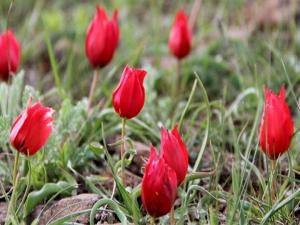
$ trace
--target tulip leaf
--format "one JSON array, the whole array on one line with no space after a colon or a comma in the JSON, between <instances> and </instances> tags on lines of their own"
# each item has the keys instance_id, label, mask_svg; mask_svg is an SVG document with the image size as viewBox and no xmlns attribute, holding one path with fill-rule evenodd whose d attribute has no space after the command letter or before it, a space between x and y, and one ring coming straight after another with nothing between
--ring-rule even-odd
<instances>
[{"instance_id":1,"label":"tulip leaf","mask_svg":"<svg viewBox=\"0 0 300 225\"><path fill-rule=\"evenodd\" d=\"M106 147L104 132L104 127L102 123L102 138L104 142L104 145L105 155L107 159L107 161L112 173L112 175L116 183L116 186L121 196L124 201L126 208L133 216L135 224L137 224L139 219L141 217L139 208L136 202L130 194L124 187L120 180L120 179L117 175L116 171L115 170L113 161Z\"/></svg>"},{"instance_id":2,"label":"tulip leaf","mask_svg":"<svg viewBox=\"0 0 300 225\"><path fill-rule=\"evenodd\" d=\"M20 102L22 90L23 90L24 71L22 70L16 75L18 76L13 77L13 82L11 86L9 87L8 106L8 115L15 117L17 116L17 111L15 110L18 106L19 101Z\"/></svg>"},{"instance_id":3,"label":"tulip leaf","mask_svg":"<svg viewBox=\"0 0 300 225\"><path fill-rule=\"evenodd\" d=\"M257 177L259 181L262 188L262 190L266 190L267 185L266 184L264 178L257 167L242 154L240 153L241 158L245 161L247 166L249 166L250 170L253 171L253 172Z\"/></svg>"},{"instance_id":4,"label":"tulip leaf","mask_svg":"<svg viewBox=\"0 0 300 225\"><path fill-rule=\"evenodd\" d=\"M209 171L205 172L193 172L189 174L188 173L185 179L186 184L187 183L194 180L203 178L210 177L214 175L216 171Z\"/></svg>"},{"instance_id":5,"label":"tulip leaf","mask_svg":"<svg viewBox=\"0 0 300 225\"><path fill-rule=\"evenodd\" d=\"M260 225L261 224L262 225L266 224L271 217L279 210L288 204L296 198L298 198L300 195L300 189L297 190L297 191L290 195L288 197L281 201L276 203L272 209L268 212L265 215L261 221Z\"/></svg>"},{"instance_id":6,"label":"tulip leaf","mask_svg":"<svg viewBox=\"0 0 300 225\"><path fill-rule=\"evenodd\" d=\"M209 133L210 125L210 105L207 93L205 88L198 74L196 73L195 72L195 76L198 81L200 88L202 91L204 96L205 104L207 109L206 122L206 126L205 135L202 142L201 147L201 148L198 155L192 171L195 172L196 172L200 164L207 142Z\"/></svg>"},{"instance_id":7,"label":"tulip leaf","mask_svg":"<svg viewBox=\"0 0 300 225\"><path fill-rule=\"evenodd\" d=\"M46 199L50 197L51 195L59 193L64 194L70 194L71 192L75 187L74 185L70 185L70 184L64 181L60 181L56 183L46 183L40 190L29 193L25 203L24 210L24 217L28 216L33 210L35 207Z\"/></svg>"},{"instance_id":8,"label":"tulip leaf","mask_svg":"<svg viewBox=\"0 0 300 225\"><path fill-rule=\"evenodd\" d=\"M198 81L197 82L197 78L196 77L193 85L192 90L190 93L188 100L184 109L181 115L179 120L178 127L179 133L181 130L181 129L184 117L186 115L187 111L191 104L193 96L194 96Z\"/></svg>"},{"instance_id":9,"label":"tulip leaf","mask_svg":"<svg viewBox=\"0 0 300 225\"><path fill-rule=\"evenodd\" d=\"M88 147L89 147L89 151L90 150L96 154L96 155L100 155L104 153L104 151L105 151L103 146L101 144L94 142L92 143L90 143Z\"/></svg>"},{"instance_id":10,"label":"tulip leaf","mask_svg":"<svg viewBox=\"0 0 300 225\"><path fill-rule=\"evenodd\" d=\"M103 198L105 199L100 199L100 200L96 202L92 208L90 215L90 225L94 225L94 220L96 213L99 208L100 207L104 205L108 205L111 209L112 208L122 224L122 225L126 225L127 223L127 219L125 215L121 210L117 204L112 200L111 199Z\"/></svg>"},{"instance_id":11,"label":"tulip leaf","mask_svg":"<svg viewBox=\"0 0 300 225\"><path fill-rule=\"evenodd\" d=\"M58 225L67 224L66 222L79 216L82 215L89 213L92 210L88 209L84 209L86 210L82 210L70 213L67 215L61 217L55 220L50 222L50 221L45 225ZM72 224L74 224L73 222Z\"/></svg>"},{"instance_id":12,"label":"tulip leaf","mask_svg":"<svg viewBox=\"0 0 300 225\"><path fill-rule=\"evenodd\" d=\"M16 117L18 112L16 109L18 108L18 103L20 102L22 90L23 90L24 71L22 70L15 76L13 76L11 85L8 84L3 82L0 85L0 97L1 95L0 103L0 107L1 115L4 116L8 116L12 118Z\"/></svg>"}]
</instances>

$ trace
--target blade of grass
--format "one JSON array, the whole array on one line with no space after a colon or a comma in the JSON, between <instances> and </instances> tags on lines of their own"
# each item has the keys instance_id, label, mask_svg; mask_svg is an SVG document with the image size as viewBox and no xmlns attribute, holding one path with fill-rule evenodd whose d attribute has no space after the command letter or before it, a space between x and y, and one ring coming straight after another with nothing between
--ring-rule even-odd
<instances>
[{"instance_id":1,"label":"blade of grass","mask_svg":"<svg viewBox=\"0 0 300 225\"><path fill-rule=\"evenodd\" d=\"M59 75L57 62L56 62L53 50L53 47L50 40L49 36L47 32L45 32L45 38L47 46L49 56L51 65L53 72L54 77L56 86L59 92L61 99L64 99L64 93L61 86L60 75Z\"/></svg>"},{"instance_id":2,"label":"blade of grass","mask_svg":"<svg viewBox=\"0 0 300 225\"><path fill-rule=\"evenodd\" d=\"M196 172L199 166L207 143L209 131L210 123L210 106L208 96L205 88L198 74L196 73L195 72L196 79L197 79L201 89L204 96L205 103L207 108L206 123L206 128L205 133L200 150L200 151L197 158L192 171L195 172Z\"/></svg>"},{"instance_id":3,"label":"blade of grass","mask_svg":"<svg viewBox=\"0 0 300 225\"><path fill-rule=\"evenodd\" d=\"M100 207L104 205L108 205L109 207L113 209L120 221L122 225L126 225L127 223L127 219L125 215L121 210L119 207L113 200L109 199L102 199L98 201L94 204L94 205L91 210L90 217L90 225L94 225L94 220L96 213L99 208Z\"/></svg>"},{"instance_id":4,"label":"blade of grass","mask_svg":"<svg viewBox=\"0 0 300 225\"><path fill-rule=\"evenodd\" d=\"M298 189L298 190L283 200L279 202L278 202L273 206L271 210L267 212L261 221L260 225L261 224L262 225L266 224L273 215L279 210L288 204L292 201L300 196L300 189Z\"/></svg>"}]
</instances>

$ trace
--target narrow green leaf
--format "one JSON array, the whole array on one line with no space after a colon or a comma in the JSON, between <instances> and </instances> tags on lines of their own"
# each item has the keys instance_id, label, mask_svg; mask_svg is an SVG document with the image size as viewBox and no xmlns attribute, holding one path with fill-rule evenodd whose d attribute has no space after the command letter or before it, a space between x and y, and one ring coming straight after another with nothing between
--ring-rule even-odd
<instances>
[{"instance_id":1,"label":"narrow green leaf","mask_svg":"<svg viewBox=\"0 0 300 225\"><path fill-rule=\"evenodd\" d=\"M70 193L75 187L64 181L60 181L56 183L46 183L40 190L29 193L25 203L24 211L25 217L29 215L37 205L43 201L43 200L48 198L52 195L58 193L56 192L60 192L63 194L70 194Z\"/></svg>"},{"instance_id":2,"label":"narrow green leaf","mask_svg":"<svg viewBox=\"0 0 300 225\"><path fill-rule=\"evenodd\" d=\"M283 207L290 203L292 201L296 198L300 196L300 189L298 189L298 190L283 200L279 202L276 203L270 211L266 213L266 214L263 218L260 224L262 225L266 224L271 217L279 210Z\"/></svg>"}]
</instances>

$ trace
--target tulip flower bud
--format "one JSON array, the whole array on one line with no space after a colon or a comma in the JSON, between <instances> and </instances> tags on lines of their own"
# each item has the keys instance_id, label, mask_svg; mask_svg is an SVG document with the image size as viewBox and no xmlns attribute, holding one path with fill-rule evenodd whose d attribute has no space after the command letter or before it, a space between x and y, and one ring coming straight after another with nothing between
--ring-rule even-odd
<instances>
[{"instance_id":1,"label":"tulip flower bud","mask_svg":"<svg viewBox=\"0 0 300 225\"><path fill-rule=\"evenodd\" d=\"M191 47L191 35L192 37L190 30L187 17L182 9L179 9L178 11L174 22L169 36L169 48L173 55L179 60L185 57L189 54Z\"/></svg>"},{"instance_id":2,"label":"tulip flower bud","mask_svg":"<svg viewBox=\"0 0 300 225\"><path fill-rule=\"evenodd\" d=\"M2 33L0 36L0 77L2 80L7 81L11 73L16 73L19 67L20 61L21 49L18 41L15 37L12 31L8 30L7 31Z\"/></svg>"},{"instance_id":3,"label":"tulip flower bud","mask_svg":"<svg viewBox=\"0 0 300 225\"><path fill-rule=\"evenodd\" d=\"M106 66L110 62L113 57L116 48L117 48L119 37L119 28L117 18L118 13L115 9L112 20L109 20L107 15L104 9L97 5L97 13L94 18L91 22L89 26L87 31L85 45L86 55L91 65L95 68L99 67L101 68Z\"/></svg>"},{"instance_id":4,"label":"tulip flower bud","mask_svg":"<svg viewBox=\"0 0 300 225\"><path fill-rule=\"evenodd\" d=\"M113 93L113 105L116 113L118 113L120 117L128 119L135 117L141 110L144 104L145 100L145 92L143 84L143 81L145 77L147 72L145 70L139 69L130 68L126 66L123 72L120 82L118 86Z\"/></svg>"},{"instance_id":5,"label":"tulip flower bud","mask_svg":"<svg viewBox=\"0 0 300 225\"><path fill-rule=\"evenodd\" d=\"M150 151L150 156L148 162L146 166L145 171L142 182L141 196L143 205L147 212L153 217L159 217L164 215L168 213L171 209L173 205L176 198L177 192L177 179L175 171L166 164L163 158L157 156L156 149L155 149L151 144Z\"/></svg>"},{"instance_id":6,"label":"tulip flower bud","mask_svg":"<svg viewBox=\"0 0 300 225\"><path fill-rule=\"evenodd\" d=\"M32 105L30 98L27 108L17 117L13 123L10 133L10 141L13 147L18 151L26 155L33 155L44 146L50 135L52 131L52 126L53 116L54 110L50 108L44 106L39 102Z\"/></svg>"},{"instance_id":7,"label":"tulip flower bud","mask_svg":"<svg viewBox=\"0 0 300 225\"><path fill-rule=\"evenodd\" d=\"M266 86L265 90L266 100L264 108L261 122L260 133L260 144L263 151L273 160L277 159L281 155L286 151L287 151L290 145L293 134L293 122L290 111L286 102L285 101L285 90L283 85L280 92L278 96L270 91Z\"/></svg>"},{"instance_id":8,"label":"tulip flower bud","mask_svg":"<svg viewBox=\"0 0 300 225\"><path fill-rule=\"evenodd\" d=\"M176 172L178 185L180 185L184 180L187 173L188 165L188 153L185 145L181 138L177 128L177 126L175 126L171 132L162 128L161 131L161 155L162 157L169 166Z\"/></svg>"}]
</instances>

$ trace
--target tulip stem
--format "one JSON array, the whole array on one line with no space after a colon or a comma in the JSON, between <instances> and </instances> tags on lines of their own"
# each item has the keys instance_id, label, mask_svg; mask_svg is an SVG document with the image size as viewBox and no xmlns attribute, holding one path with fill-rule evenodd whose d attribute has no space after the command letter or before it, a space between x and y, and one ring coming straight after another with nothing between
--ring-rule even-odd
<instances>
[{"instance_id":1,"label":"tulip stem","mask_svg":"<svg viewBox=\"0 0 300 225\"><path fill-rule=\"evenodd\" d=\"M181 90L180 89L180 81L181 65L181 60L177 60L176 76L176 89L178 93L176 94L179 95Z\"/></svg>"},{"instance_id":2,"label":"tulip stem","mask_svg":"<svg viewBox=\"0 0 300 225\"><path fill-rule=\"evenodd\" d=\"M89 114L92 106L92 104L93 98L96 86L98 80L99 74L97 69L94 70L94 71L92 84L90 89L88 101L88 112Z\"/></svg>"},{"instance_id":3,"label":"tulip stem","mask_svg":"<svg viewBox=\"0 0 300 225\"><path fill-rule=\"evenodd\" d=\"M172 206L170 213L170 225L175 225L174 209L174 206Z\"/></svg>"},{"instance_id":4,"label":"tulip stem","mask_svg":"<svg viewBox=\"0 0 300 225\"><path fill-rule=\"evenodd\" d=\"M126 159L123 159L124 154L125 150L125 133L126 119L124 118L122 118L122 122L121 135L121 149L120 156L122 161L121 165L122 163L121 170L121 177L123 185L125 184L125 171L124 160Z\"/></svg>"},{"instance_id":5,"label":"tulip stem","mask_svg":"<svg viewBox=\"0 0 300 225\"><path fill-rule=\"evenodd\" d=\"M180 92L180 81L181 65L181 60L177 60L176 65L176 66L175 82L173 82L172 91L173 97L175 100L175 102L177 102L176 99L178 99Z\"/></svg>"},{"instance_id":6,"label":"tulip stem","mask_svg":"<svg viewBox=\"0 0 300 225\"><path fill-rule=\"evenodd\" d=\"M154 225L155 223L155 218L154 217L150 217L150 225Z\"/></svg>"},{"instance_id":7,"label":"tulip stem","mask_svg":"<svg viewBox=\"0 0 300 225\"><path fill-rule=\"evenodd\" d=\"M15 208L16 204L17 189L18 181L17 177L18 169L19 159L20 153L18 150L15 157L13 172L13 180L12 185L13 183L13 189L10 201L9 203L7 216L13 215L14 218L15 212L12 212L12 209ZM10 219L7 220L10 221Z\"/></svg>"},{"instance_id":8,"label":"tulip stem","mask_svg":"<svg viewBox=\"0 0 300 225\"><path fill-rule=\"evenodd\" d=\"M271 192L272 202L275 203L276 199L276 178L275 180L276 176L275 178L276 174L276 160L271 160L271 167L272 181Z\"/></svg>"}]
</instances>

